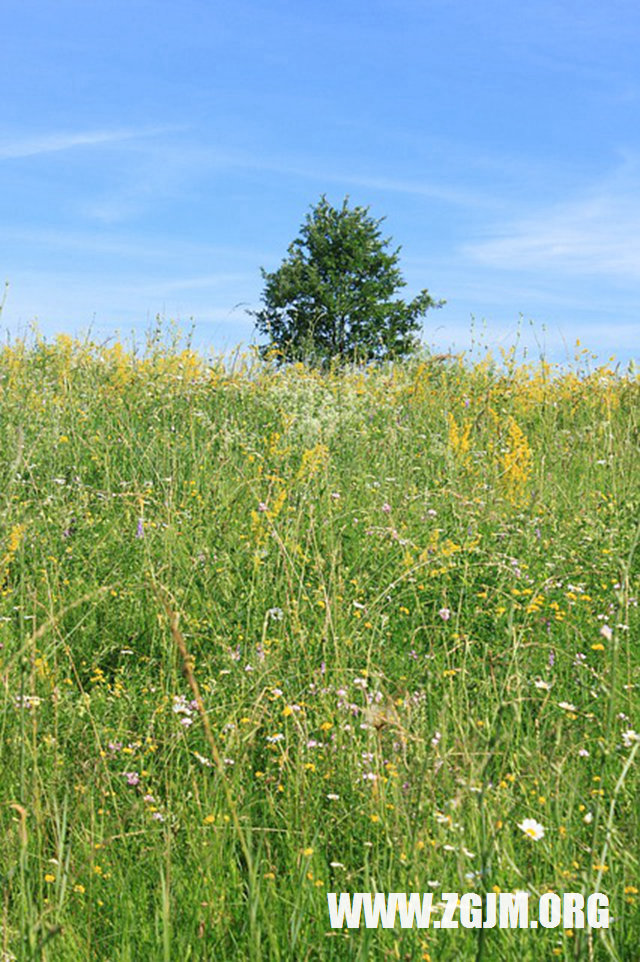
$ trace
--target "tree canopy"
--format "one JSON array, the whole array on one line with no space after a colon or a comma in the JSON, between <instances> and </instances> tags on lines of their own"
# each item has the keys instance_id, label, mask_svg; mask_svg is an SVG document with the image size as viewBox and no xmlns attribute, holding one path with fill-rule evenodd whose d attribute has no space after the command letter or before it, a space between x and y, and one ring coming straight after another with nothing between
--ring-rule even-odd
<instances>
[{"instance_id":1,"label":"tree canopy","mask_svg":"<svg viewBox=\"0 0 640 962\"><path fill-rule=\"evenodd\" d=\"M310 360L324 362L334 359L364 361L393 359L409 355L417 346L420 321L429 308L438 307L444 302L435 302L425 288L408 303L393 296L406 284L398 266L400 248L390 249L391 238L382 239L380 228L383 218L376 220L369 215L369 208L349 207L348 196L338 210L323 196L307 215L298 237L289 246L288 255L275 272L261 271L265 286L262 296L263 308L252 312L258 331L269 339L262 347L263 353L274 351L282 360Z\"/></svg>"}]
</instances>

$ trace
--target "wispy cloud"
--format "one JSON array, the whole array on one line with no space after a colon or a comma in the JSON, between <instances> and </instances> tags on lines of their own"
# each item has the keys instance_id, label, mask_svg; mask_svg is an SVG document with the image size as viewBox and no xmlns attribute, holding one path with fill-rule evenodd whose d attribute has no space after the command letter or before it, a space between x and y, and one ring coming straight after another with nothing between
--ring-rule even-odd
<instances>
[{"instance_id":1,"label":"wispy cloud","mask_svg":"<svg viewBox=\"0 0 640 962\"><path fill-rule=\"evenodd\" d=\"M584 197L556 205L496 229L494 236L462 246L463 252L482 265L509 270L547 271L554 275L565 273L585 275L604 275L624 280L640 281L640 178L625 171L621 176L616 175Z\"/></svg>"},{"instance_id":2,"label":"wispy cloud","mask_svg":"<svg viewBox=\"0 0 640 962\"><path fill-rule=\"evenodd\" d=\"M253 325L247 318L244 310L247 297L247 277L227 273L168 279L150 273L112 278L100 271L88 272L81 275L72 270L43 270L18 270L12 275L3 317L14 327L38 318L45 326L56 325L63 330L78 330L91 323L138 328L145 326L145 317L150 324L156 315L184 320L193 317L198 320L226 325L230 329L237 325L250 331Z\"/></svg>"},{"instance_id":3,"label":"wispy cloud","mask_svg":"<svg viewBox=\"0 0 640 962\"><path fill-rule=\"evenodd\" d=\"M238 161L236 166L260 169L272 173L329 183L375 190L387 193L397 193L420 197L466 207L495 207L496 200L479 191L468 191L440 183L418 179L406 178L391 178L383 176L373 176L355 172L330 170L326 168L321 169L311 166L282 164L267 160L260 163Z\"/></svg>"},{"instance_id":4,"label":"wispy cloud","mask_svg":"<svg viewBox=\"0 0 640 962\"><path fill-rule=\"evenodd\" d=\"M244 150L230 148L223 150L208 144L203 145L188 141L165 147L163 154L164 160L179 168L188 176L200 175L204 172L209 173L213 170L239 173L245 171L318 182L320 185L337 184L395 194L402 194L429 199L466 207L496 208L504 205L503 199L484 190L471 190L434 179L416 177L388 176L384 174L345 168L343 159L339 157L329 157L321 164L314 158L307 156L284 156L250 153ZM499 170L504 176L504 163Z\"/></svg>"},{"instance_id":5,"label":"wispy cloud","mask_svg":"<svg viewBox=\"0 0 640 962\"><path fill-rule=\"evenodd\" d=\"M166 261L173 263L178 259L186 259L192 266L195 261L209 262L213 258L235 264L247 262L252 265L257 261L275 257L282 253L270 249L221 243L214 244L177 236L168 229L163 235L156 231L152 238L145 233L137 234L130 231L116 233L97 230L33 228L25 228L13 225L3 226L2 240L13 250L19 249L20 245L25 245L32 249L37 246L47 251L86 250L90 247L91 251L128 259L135 257L141 260L150 259L159 263Z\"/></svg>"},{"instance_id":6,"label":"wispy cloud","mask_svg":"<svg viewBox=\"0 0 640 962\"><path fill-rule=\"evenodd\" d=\"M84 147L91 147L128 141L154 136L179 129L171 126L155 126L157 127L133 128L71 132L57 132L28 138L0 141L0 160L19 159Z\"/></svg>"}]
</instances>

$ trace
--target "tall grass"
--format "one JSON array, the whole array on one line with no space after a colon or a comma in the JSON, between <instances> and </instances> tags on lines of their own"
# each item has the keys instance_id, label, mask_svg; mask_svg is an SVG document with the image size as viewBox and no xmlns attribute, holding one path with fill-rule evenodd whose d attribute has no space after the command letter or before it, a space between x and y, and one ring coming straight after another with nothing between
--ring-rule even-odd
<instances>
[{"instance_id":1,"label":"tall grass","mask_svg":"<svg viewBox=\"0 0 640 962\"><path fill-rule=\"evenodd\" d=\"M0 820L0 958L24 960L259 960L346 959L503 960L638 959L638 798L632 758L638 738L638 379L603 367L589 373L582 354L571 371L514 362L417 361L387 369L323 372L297 367L279 370L243 357L230 364L206 361L190 350L150 343L142 353L63 338L13 343L0 351ZM613 920L610 930L331 930L326 891L522 891L602 891L609 895ZM535 841L518 827L525 817L542 823L545 837Z\"/></svg>"}]
</instances>

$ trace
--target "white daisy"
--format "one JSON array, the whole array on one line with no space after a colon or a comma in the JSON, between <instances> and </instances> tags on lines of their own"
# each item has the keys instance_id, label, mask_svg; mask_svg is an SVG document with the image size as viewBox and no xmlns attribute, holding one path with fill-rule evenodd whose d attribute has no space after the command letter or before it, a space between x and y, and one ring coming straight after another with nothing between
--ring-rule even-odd
<instances>
[{"instance_id":1,"label":"white daisy","mask_svg":"<svg viewBox=\"0 0 640 962\"><path fill-rule=\"evenodd\" d=\"M544 835L544 827L534 819L525 819L520 823L518 823L518 827L528 836L533 840L536 841L540 840Z\"/></svg>"}]
</instances>

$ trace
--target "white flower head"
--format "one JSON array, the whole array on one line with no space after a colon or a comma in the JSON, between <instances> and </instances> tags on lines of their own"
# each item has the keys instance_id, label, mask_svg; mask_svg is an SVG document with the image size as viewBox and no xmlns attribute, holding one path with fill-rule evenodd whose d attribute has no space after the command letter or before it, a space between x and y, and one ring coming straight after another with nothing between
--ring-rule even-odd
<instances>
[{"instance_id":1,"label":"white flower head","mask_svg":"<svg viewBox=\"0 0 640 962\"><path fill-rule=\"evenodd\" d=\"M266 741L270 744L275 744L284 740L285 737L283 733L279 732L270 736L266 736Z\"/></svg>"},{"instance_id":2,"label":"white flower head","mask_svg":"<svg viewBox=\"0 0 640 962\"><path fill-rule=\"evenodd\" d=\"M558 702L558 707L566 711L571 712L575 712L578 710L576 706L570 703L564 701L559 703Z\"/></svg>"},{"instance_id":3,"label":"white flower head","mask_svg":"<svg viewBox=\"0 0 640 962\"><path fill-rule=\"evenodd\" d=\"M534 841L539 841L545 835L544 827L534 819L525 819L520 823L518 823L518 827L529 837Z\"/></svg>"}]
</instances>

